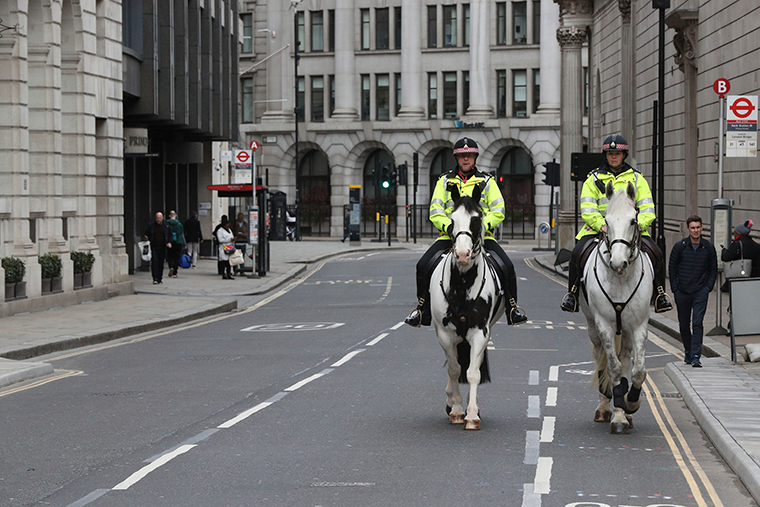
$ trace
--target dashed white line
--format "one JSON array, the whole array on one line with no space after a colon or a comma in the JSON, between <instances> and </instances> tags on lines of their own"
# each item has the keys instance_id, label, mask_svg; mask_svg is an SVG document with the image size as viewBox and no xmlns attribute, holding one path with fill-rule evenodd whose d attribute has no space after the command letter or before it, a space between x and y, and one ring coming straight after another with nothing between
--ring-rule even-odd
<instances>
[{"instance_id":1,"label":"dashed white line","mask_svg":"<svg viewBox=\"0 0 760 507\"><path fill-rule=\"evenodd\" d=\"M525 450L523 464L530 465L534 465L538 464L540 443L540 436L538 431L526 431Z\"/></svg>"},{"instance_id":2,"label":"dashed white line","mask_svg":"<svg viewBox=\"0 0 760 507\"><path fill-rule=\"evenodd\" d=\"M534 484L524 484L523 489L523 498L522 507L541 507L541 494L534 492Z\"/></svg>"},{"instance_id":3,"label":"dashed white line","mask_svg":"<svg viewBox=\"0 0 760 507\"><path fill-rule=\"evenodd\" d=\"M297 390L311 382L331 372L333 369L327 369L320 372L300 381L283 390L286 392L292 392Z\"/></svg>"},{"instance_id":4,"label":"dashed white line","mask_svg":"<svg viewBox=\"0 0 760 507\"><path fill-rule=\"evenodd\" d=\"M367 346L372 346L376 344L382 340L383 338L387 337L389 333L383 333L379 335L379 336L367 343Z\"/></svg>"},{"instance_id":5,"label":"dashed white line","mask_svg":"<svg viewBox=\"0 0 760 507\"><path fill-rule=\"evenodd\" d=\"M112 488L114 490L126 490L146 476L151 472L167 463L176 457L187 452L196 446L195 444L191 445L184 445L171 452L164 455L150 464L142 468L123 481Z\"/></svg>"},{"instance_id":6,"label":"dashed white line","mask_svg":"<svg viewBox=\"0 0 760 507\"><path fill-rule=\"evenodd\" d=\"M530 370L529 375L529 385L538 385L539 383L539 371L537 370Z\"/></svg>"},{"instance_id":7,"label":"dashed white line","mask_svg":"<svg viewBox=\"0 0 760 507\"><path fill-rule=\"evenodd\" d=\"M547 407L555 407L557 403L558 391L558 387L547 387L546 404Z\"/></svg>"},{"instance_id":8,"label":"dashed white line","mask_svg":"<svg viewBox=\"0 0 760 507\"><path fill-rule=\"evenodd\" d=\"M402 321L398 323L389 329L393 330L396 330L403 326L404 325L404 321Z\"/></svg>"},{"instance_id":9,"label":"dashed white line","mask_svg":"<svg viewBox=\"0 0 760 507\"><path fill-rule=\"evenodd\" d=\"M535 395L531 395L528 399L528 403L527 418L540 418L540 397Z\"/></svg>"},{"instance_id":10,"label":"dashed white line","mask_svg":"<svg viewBox=\"0 0 760 507\"><path fill-rule=\"evenodd\" d=\"M360 353L366 350L367 349L358 349L347 354L342 358L338 361L332 364L331 367L335 368L340 366L344 364Z\"/></svg>"},{"instance_id":11,"label":"dashed white line","mask_svg":"<svg viewBox=\"0 0 760 507\"><path fill-rule=\"evenodd\" d=\"M559 366L554 365L556 366L551 366L549 372L549 376L548 380L552 382L554 382L558 381L559 370Z\"/></svg>"},{"instance_id":12,"label":"dashed white line","mask_svg":"<svg viewBox=\"0 0 760 507\"><path fill-rule=\"evenodd\" d=\"M259 404L243 412L237 416L218 426L218 428L223 429L227 429L244 420L250 416L258 412L271 405L273 402L266 401Z\"/></svg>"},{"instance_id":13,"label":"dashed white line","mask_svg":"<svg viewBox=\"0 0 760 507\"><path fill-rule=\"evenodd\" d=\"M546 416L543 420L542 430L540 436L540 443L548 443L553 442L554 438L555 425L556 419L554 416Z\"/></svg>"},{"instance_id":14,"label":"dashed white line","mask_svg":"<svg viewBox=\"0 0 760 507\"><path fill-rule=\"evenodd\" d=\"M553 458L549 457L539 457L534 482L534 492L540 494L546 494L550 493L550 484L553 462Z\"/></svg>"}]
</instances>

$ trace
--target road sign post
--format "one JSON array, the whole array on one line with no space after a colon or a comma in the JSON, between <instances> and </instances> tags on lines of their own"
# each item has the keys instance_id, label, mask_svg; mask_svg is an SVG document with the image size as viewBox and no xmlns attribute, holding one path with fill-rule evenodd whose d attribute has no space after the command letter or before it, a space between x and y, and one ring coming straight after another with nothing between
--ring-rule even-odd
<instances>
[{"instance_id":1,"label":"road sign post","mask_svg":"<svg viewBox=\"0 0 760 507\"><path fill-rule=\"evenodd\" d=\"M718 170L718 198L722 198L723 186L723 151L724 133L723 129L724 119L723 115L724 107L724 98L730 89L730 84L727 79L719 78L714 82L713 89L719 96L719 147Z\"/></svg>"}]
</instances>

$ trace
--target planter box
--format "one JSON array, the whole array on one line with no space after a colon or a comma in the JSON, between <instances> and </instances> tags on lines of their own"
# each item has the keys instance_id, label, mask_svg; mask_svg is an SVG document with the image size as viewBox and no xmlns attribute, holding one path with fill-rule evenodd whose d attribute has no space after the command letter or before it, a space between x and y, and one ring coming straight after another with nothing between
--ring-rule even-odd
<instances>
[{"instance_id":1,"label":"planter box","mask_svg":"<svg viewBox=\"0 0 760 507\"><path fill-rule=\"evenodd\" d=\"M22 281L14 284L5 284L5 300L8 301L19 299L23 299L27 297L26 292L26 282Z\"/></svg>"},{"instance_id":2,"label":"planter box","mask_svg":"<svg viewBox=\"0 0 760 507\"><path fill-rule=\"evenodd\" d=\"M62 287L62 277L53 277L51 280L51 288L53 293L58 293L63 292Z\"/></svg>"},{"instance_id":3,"label":"planter box","mask_svg":"<svg viewBox=\"0 0 760 507\"><path fill-rule=\"evenodd\" d=\"M75 273L74 276L74 290L83 288L83 274L81 273Z\"/></svg>"},{"instance_id":4,"label":"planter box","mask_svg":"<svg viewBox=\"0 0 760 507\"><path fill-rule=\"evenodd\" d=\"M42 281L42 293L43 295L52 293L52 278L43 278Z\"/></svg>"},{"instance_id":5,"label":"planter box","mask_svg":"<svg viewBox=\"0 0 760 507\"><path fill-rule=\"evenodd\" d=\"M92 287L91 278L92 277L91 272L85 272L87 273L74 274L74 289L79 289Z\"/></svg>"}]
</instances>

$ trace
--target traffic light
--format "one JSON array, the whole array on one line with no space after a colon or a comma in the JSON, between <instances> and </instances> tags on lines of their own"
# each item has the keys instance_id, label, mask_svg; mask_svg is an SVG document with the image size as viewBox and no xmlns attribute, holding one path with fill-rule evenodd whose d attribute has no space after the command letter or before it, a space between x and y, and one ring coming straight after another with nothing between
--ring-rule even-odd
<instances>
[{"instance_id":1,"label":"traffic light","mask_svg":"<svg viewBox=\"0 0 760 507\"><path fill-rule=\"evenodd\" d=\"M554 162L548 162L543 164L545 168L543 182L547 185L556 187L560 185L560 167L558 163Z\"/></svg>"},{"instance_id":2,"label":"traffic light","mask_svg":"<svg viewBox=\"0 0 760 507\"><path fill-rule=\"evenodd\" d=\"M381 177L380 186L385 189L389 189L392 185L392 172L389 166L383 166L381 169Z\"/></svg>"},{"instance_id":3,"label":"traffic light","mask_svg":"<svg viewBox=\"0 0 760 507\"><path fill-rule=\"evenodd\" d=\"M408 181L408 164L405 162L397 167L397 181L399 185L407 185Z\"/></svg>"}]
</instances>

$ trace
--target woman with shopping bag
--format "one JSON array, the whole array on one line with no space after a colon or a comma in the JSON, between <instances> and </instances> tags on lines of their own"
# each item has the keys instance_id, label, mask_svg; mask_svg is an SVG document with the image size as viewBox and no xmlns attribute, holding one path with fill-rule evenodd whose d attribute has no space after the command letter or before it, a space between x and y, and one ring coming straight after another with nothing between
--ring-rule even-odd
<instances>
[{"instance_id":1,"label":"woman with shopping bag","mask_svg":"<svg viewBox=\"0 0 760 507\"><path fill-rule=\"evenodd\" d=\"M726 277L726 281L721 287L721 292L729 292L729 279L740 277L745 278L754 277L760 277L760 245L753 240L750 236L753 221L749 219L734 227L734 239L728 249L723 248L721 252L721 259L724 263L724 273Z\"/></svg>"},{"instance_id":2,"label":"woman with shopping bag","mask_svg":"<svg viewBox=\"0 0 760 507\"><path fill-rule=\"evenodd\" d=\"M218 256L218 260L223 279L234 280L231 272L231 268L229 260L231 254L235 251L234 240L234 236L231 230L231 226L229 220L225 218L216 233L217 240L219 245Z\"/></svg>"}]
</instances>

